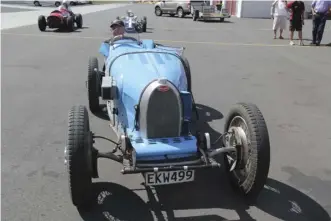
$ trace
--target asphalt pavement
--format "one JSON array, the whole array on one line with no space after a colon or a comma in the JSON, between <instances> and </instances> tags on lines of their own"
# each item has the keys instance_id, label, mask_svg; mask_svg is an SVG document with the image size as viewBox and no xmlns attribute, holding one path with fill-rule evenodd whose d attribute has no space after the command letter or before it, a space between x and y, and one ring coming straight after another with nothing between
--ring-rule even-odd
<instances>
[{"instance_id":1,"label":"asphalt pavement","mask_svg":"<svg viewBox=\"0 0 331 221\"><path fill-rule=\"evenodd\" d=\"M185 53L191 64L195 101L203 106L206 123L203 130L210 132L213 138L223 131L224 118L232 104L239 102L252 102L258 105L266 120L271 141L271 166L267 186L262 192L256 206L247 206L231 189L222 171L207 171L198 174L196 182L186 185L176 185L150 190L142 186L143 179L141 175L121 175L121 165L109 160L99 160L99 179L95 180L94 188L96 207L89 212L80 212L71 204L64 164L64 147L66 139L68 112L72 105L82 104L87 106L87 91L85 87L88 57L98 55L100 67L103 59L98 53L99 43L110 36L109 27L110 20L125 13L126 7L84 15L84 28L71 33L63 33L51 31L41 33L35 25L5 30L1 32L2 114L2 217L4 221L70 221L127 220L131 221L172 220L181 221L185 220L210 221L214 220L271 221L281 220L292 221L329 221L331 212L331 165L329 148L331 144L330 62L331 52L330 47L288 46L288 40L272 40L271 20L241 19L232 18L223 23L215 22L195 22L190 18L155 17L152 5L136 5L129 7L138 15L148 17L148 30L140 37L154 39L164 44L187 47ZM90 114L91 129L98 135L113 137L106 120ZM304 30L305 44L309 43L311 23L307 20ZM331 43L330 21L327 23L323 44ZM96 145L101 150L109 149L110 143L97 140Z\"/></svg>"},{"instance_id":2,"label":"asphalt pavement","mask_svg":"<svg viewBox=\"0 0 331 221\"><path fill-rule=\"evenodd\" d=\"M33 10L19 8L3 7L1 7L1 13L7 13L20 12L31 11L35 11Z\"/></svg>"}]
</instances>

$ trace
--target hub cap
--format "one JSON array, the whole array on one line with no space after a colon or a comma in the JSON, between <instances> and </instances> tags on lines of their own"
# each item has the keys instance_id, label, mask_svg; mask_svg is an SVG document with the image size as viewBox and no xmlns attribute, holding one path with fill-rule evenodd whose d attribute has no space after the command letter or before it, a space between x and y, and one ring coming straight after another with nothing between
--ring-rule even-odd
<instances>
[{"instance_id":1,"label":"hub cap","mask_svg":"<svg viewBox=\"0 0 331 221\"><path fill-rule=\"evenodd\" d=\"M231 136L230 140L229 141L229 145L234 146L235 146L239 143L241 143L240 147L240 151L244 151L247 156L247 160L248 161L244 162L243 168L235 168L239 165L235 165L238 163L238 158L237 160L238 154L235 154L237 153L231 154L231 153L226 155L231 169L233 169L233 173L236 177L240 183L244 181L252 170L252 151L251 146L250 135L248 127L246 122L242 117L238 116L237 116L232 119L232 120L229 125L229 129L231 130L233 129L238 131L239 137Z\"/></svg>"}]
</instances>

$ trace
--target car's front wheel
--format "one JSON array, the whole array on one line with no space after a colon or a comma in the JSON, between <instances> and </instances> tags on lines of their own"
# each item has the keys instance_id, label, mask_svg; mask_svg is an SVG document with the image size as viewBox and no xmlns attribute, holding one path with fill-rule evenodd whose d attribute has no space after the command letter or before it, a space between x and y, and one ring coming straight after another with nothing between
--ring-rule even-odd
<instances>
[{"instance_id":1,"label":"car's front wheel","mask_svg":"<svg viewBox=\"0 0 331 221\"><path fill-rule=\"evenodd\" d=\"M67 21L67 27L68 31L72 32L73 30L74 32L74 17L73 16L69 16L66 21Z\"/></svg>"},{"instance_id":2,"label":"car's front wheel","mask_svg":"<svg viewBox=\"0 0 331 221\"><path fill-rule=\"evenodd\" d=\"M38 6L38 7L42 6L39 1L34 1L33 4L34 2L34 6Z\"/></svg>"},{"instance_id":3,"label":"car's front wheel","mask_svg":"<svg viewBox=\"0 0 331 221\"><path fill-rule=\"evenodd\" d=\"M77 28L82 28L83 24L83 19L81 14L77 14L76 16L76 20Z\"/></svg>"},{"instance_id":4,"label":"car's front wheel","mask_svg":"<svg viewBox=\"0 0 331 221\"><path fill-rule=\"evenodd\" d=\"M237 190L249 200L255 200L265 184L268 176L270 163L270 149L269 136L267 126L263 116L261 112L256 105L253 104L239 103L231 109L226 119L224 129L224 133L231 133L235 132L236 136L232 135L230 139L226 139L226 146L233 146L236 148L236 152L224 154L224 163L226 172L234 189Z\"/></svg>"},{"instance_id":5,"label":"car's front wheel","mask_svg":"<svg viewBox=\"0 0 331 221\"><path fill-rule=\"evenodd\" d=\"M38 26L40 31L45 31L46 29L47 24L46 19L43 15L40 15L38 18Z\"/></svg>"},{"instance_id":6,"label":"car's front wheel","mask_svg":"<svg viewBox=\"0 0 331 221\"><path fill-rule=\"evenodd\" d=\"M65 153L65 164L67 168L69 183L69 187L71 199L73 204L78 207L84 207L89 205L89 191L91 187L92 183L91 169L92 155L92 142L90 129L88 112L84 106L73 106L69 112L68 121L68 134L67 141L64 153Z\"/></svg>"}]
</instances>

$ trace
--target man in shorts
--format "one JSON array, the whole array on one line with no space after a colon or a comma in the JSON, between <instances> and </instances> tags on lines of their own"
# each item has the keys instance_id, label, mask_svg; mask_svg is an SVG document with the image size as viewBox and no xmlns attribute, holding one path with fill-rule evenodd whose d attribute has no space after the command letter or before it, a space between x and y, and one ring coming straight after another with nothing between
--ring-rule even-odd
<instances>
[{"instance_id":1,"label":"man in shorts","mask_svg":"<svg viewBox=\"0 0 331 221\"><path fill-rule=\"evenodd\" d=\"M275 40L277 37L277 31L279 28L280 32L279 39L283 39L282 33L286 28L287 19L288 13L287 8L287 4L286 0L275 0L272 5L271 8L271 16L273 20L273 24L274 38Z\"/></svg>"},{"instance_id":2,"label":"man in shorts","mask_svg":"<svg viewBox=\"0 0 331 221\"><path fill-rule=\"evenodd\" d=\"M303 1L293 1L288 4L287 7L290 11L290 45L294 45L293 39L294 31L297 31L300 43L298 44L303 45L302 34L302 27L304 24L304 18L305 6Z\"/></svg>"}]
</instances>

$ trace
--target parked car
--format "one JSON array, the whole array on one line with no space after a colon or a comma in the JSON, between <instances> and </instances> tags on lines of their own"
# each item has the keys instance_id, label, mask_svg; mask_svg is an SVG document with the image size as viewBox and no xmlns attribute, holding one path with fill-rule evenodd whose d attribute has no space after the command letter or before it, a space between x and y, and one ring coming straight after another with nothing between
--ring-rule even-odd
<instances>
[{"instance_id":1,"label":"parked car","mask_svg":"<svg viewBox=\"0 0 331 221\"><path fill-rule=\"evenodd\" d=\"M190 1L186 2L178 0L164 0L156 3L154 9L155 7L155 13L157 16L161 16L164 14L169 14L170 16L174 16L176 15L181 18L185 17L187 15L191 14L191 3Z\"/></svg>"},{"instance_id":2,"label":"parked car","mask_svg":"<svg viewBox=\"0 0 331 221\"><path fill-rule=\"evenodd\" d=\"M33 1L33 4L36 6L49 5L53 5L57 7L59 7L61 5L61 1L54 1L56 2L48 1ZM70 6L71 5L84 4L92 4L92 1L69 1Z\"/></svg>"},{"instance_id":3,"label":"parked car","mask_svg":"<svg viewBox=\"0 0 331 221\"><path fill-rule=\"evenodd\" d=\"M231 16L226 9L222 7L222 4L217 5L211 5L211 1L197 1L191 0L193 1L184 2L181 0L164 0L156 3L154 8L156 16L161 16L164 14L169 14L171 17L176 15L181 18L185 17L187 15L191 15L194 21L199 20L211 20L218 19L223 22L225 18L230 18Z\"/></svg>"}]
</instances>

